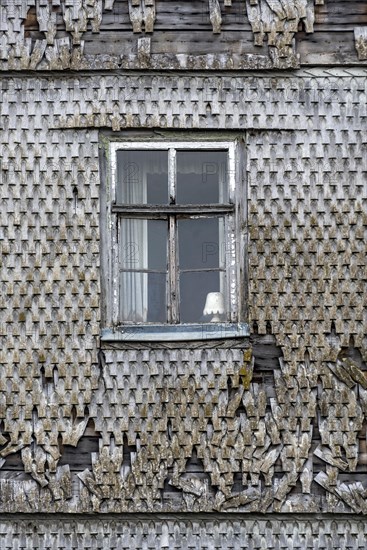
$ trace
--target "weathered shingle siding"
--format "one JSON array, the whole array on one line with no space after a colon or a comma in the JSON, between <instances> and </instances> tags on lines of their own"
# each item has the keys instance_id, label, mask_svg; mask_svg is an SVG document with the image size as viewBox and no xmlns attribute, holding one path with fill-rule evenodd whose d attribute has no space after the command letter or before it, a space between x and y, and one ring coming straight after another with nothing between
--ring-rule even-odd
<instances>
[{"instance_id":1,"label":"weathered shingle siding","mask_svg":"<svg viewBox=\"0 0 367 550\"><path fill-rule=\"evenodd\" d=\"M332 511L338 501L338 511L365 511L358 497L348 497L348 487L339 487L350 471L350 480L364 480L363 436L359 434L364 422L365 406L362 357L351 367L340 355L341 348L349 348L349 355L364 353L366 165L364 119L366 115L366 77L363 69L322 71L315 69L293 74L239 76L162 75L42 76L5 77L2 81L2 210L3 230L1 280L3 290L1 356L5 375L1 383L4 472L10 471L12 452L19 451L29 481L3 480L4 511L69 510L131 511L230 508L271 510ZM282 358L271 380L253 383L249 393L241 384L241 353L229 373L228 354L240 353L224 349L209 391L205 389L213 351L200 351L198 363L176 356L189 351L145 352L145 360L135 351L103 351L108 359L98 363L100 325L100 238L98 128L102 134L115 129L121 138L125 129L195 130L232 131L246 139L246 165L249 206L249 311L254 333L273 333ZM100 437L100 455L90 456L90 465L79 479L61 459L60 444L76 446L91 418ZM184 482L185 461L196 452L214 493L205 494L204 485L191 490ZM176 443L183 452L174 483L181 496L160 500L172 475ZM182 361L195 378L192 395L172 374ZM167 394L178 409L174 437L168 435ZM124 450L139 456L130 477L121 474ZM214 426L214 444L205 439L211 414L223 419ZM156 397L144 399L143 370ZM236 490L238 474L253 484ZM214 452L215 444L226 447L226 456ZM263 390L265 402L253 409Z\"/></svg>"},{"instance_id":2,"label":"weathered shingle siding","mask_svg":"<svg viewBox=\"0 0 367 550\"><path fill-rule=\"evenodd\" d=\"M270 518L255 517L251 519L241 516L233 517L214 516L210 518L196 514L183 516L135 516L128 518L114 517L96 519L78 516L73 518L55 515L53 518L21 519L4 520L0 534L0 543L2 550L12 550L17 546L29 550L48 548L62 548L66 550L77 550L84 548L95 550L155 550L167 549L180 550L206 549L211 550L262 550L266 548L275 548L281 550L315 548L322 550L336 549L357 550L365 550L366 526L361 518L330 517L319 520L298 517L293 520L278 517Z\"/></svg>"},{"instance_id":3,"label":"weathered shingle siding","mask_svg":"<svg viewBox=\"0 0 367 550\"><path fill-rule=\"evenodd\" d=\"M355 514L367 514L367 345L366 320L367 133L366 2L333 0L272 2L265 0L187 3L142 0L129 5L126 0L4 1L0 7L0 151L0 512L12 514L1 521L0 548L280 548L365 548L365 527ZM100 342L109 302L106 205L109 174L101 153L109 140L202 137L242 139L247 211L246 222L249 338L177 343ZM29 523L21 514L32 513Z\"/></svg>"}]
</instances>

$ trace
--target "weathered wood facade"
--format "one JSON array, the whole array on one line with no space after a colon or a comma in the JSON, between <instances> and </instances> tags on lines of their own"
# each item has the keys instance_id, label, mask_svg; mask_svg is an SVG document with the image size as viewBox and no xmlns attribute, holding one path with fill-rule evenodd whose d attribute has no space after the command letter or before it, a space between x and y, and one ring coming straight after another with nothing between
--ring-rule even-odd
<instances>
[{"instance_id":1,"label":"weathered wood facade","mask_svg":"<svg viewBox=\"0 0 367 550\"><path fill-rule=\"evenodd\" d=\"M4 0L0 7L1 132L0 401L0 511L10 515L1 522L0 548L201 548L366 548L363 516L367 513L366 217L367 205L367 2L331 0L218 0L185 2L156 0ZM243 145L242 171L246 190L246 303L250 336L238 338L204 337L198 341L175 342L101 341L106 322L106 191L109 173L101 152L108 141L139 138L154 140L157 135L164 139L237 138Z\"/></svg>"},{"instance_id":2,"label":"weathered wood facade","mask_svg":"<svg viewBox=\"0 0 367 550\"><path fill-rule=\"evenodd\" d=\"M367 61L366 38L367 13L364 0L282 0L269 1L265 0L195 0L187 2L158 0L78 0L68 3L61 0L42 1L30 0L23 1L5 0L1 5L0 28L3 33L0 51L1 67L6 70L31 69L57 70L178 69L226 70L247 69L294 68L302 65L359 65Z\"/></svg>"}]
</instances>

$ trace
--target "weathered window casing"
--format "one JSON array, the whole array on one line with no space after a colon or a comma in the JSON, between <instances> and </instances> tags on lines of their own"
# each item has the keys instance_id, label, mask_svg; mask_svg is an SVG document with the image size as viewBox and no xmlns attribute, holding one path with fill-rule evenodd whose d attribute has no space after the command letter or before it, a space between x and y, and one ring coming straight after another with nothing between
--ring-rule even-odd
<instances>
[{"instance_id":1,"label":"weathered window casing","mask_svg":"<svg viewBox=\"0 0 367 550\"><path fill-rule=\"evenodd\" d=\"M106 278L106 321L102 336L106 340L123 338L136 339L201 339L247 335L246 314L245 247L246 238L245 207L246 202L243 167L242 139L217 139L213 136L203 138L172 140L145 139L108 142L106 172L108 183L103 191L105 195L107 218L104 224L106 234L103 240L107 247L105 256L107 261ZM122 312L126 301L135 302L131 294L138 291L137 281L140 277L140 293L143 285L148 286L148 278L163 275L159 270L149 269L148 261L141 261L138 267L132 262L126 261L126 257L132 258L135 253L147 255L148 243L140 236L143 231L147 236L152 226L157 225L154 220L167 223L167 250L166 309L165 318L148 317L141 303L146 297L140 299L141 314L136 316ZM118 164L118 154L129 152L143 154L164 151L167 155L167 199L159 204L149 203L148 198L138 200L133 192L133 200L121 198L121 185L140 185L139 181L130 177L139 169L137 165L128 166L129 182L123 183ZM182 153L191 153L195 156L201 151L204 159L206 154L211 158L226 158L225 169L219 164L210 168L213 172L218 168L218 190L222 184L217 201L190 203L180 203L177 186L178 178L177 158ZM183 221L201 224L197 220L209 220L219 224L217 243L219 263L217 268L180 269L178 225ZM181 303L189 297L180 295L180 277L185 277L188 272L213 275L217 271L221 282L219 295L224 296L225 307L221 314L208 319L209 315L205 315L201 318L192 318L181 311ZM139 242L134 224L141 229ZM192 283L193 299L195 302L195 285ZM219 290L208 285L208 291ZM133 236L124 237L124 230ZM121 281L128 280L124 287ZM193 168L187 167L188 173Z\"/></svg>"}]
</instances>

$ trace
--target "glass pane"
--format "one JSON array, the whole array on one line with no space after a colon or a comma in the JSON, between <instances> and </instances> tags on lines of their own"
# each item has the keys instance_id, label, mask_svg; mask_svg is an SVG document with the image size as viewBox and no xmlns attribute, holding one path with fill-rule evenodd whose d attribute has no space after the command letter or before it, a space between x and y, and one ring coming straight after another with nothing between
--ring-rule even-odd
<instances>
[{"instance_id":1,"label":"glass pane","mask_svg":"<svg viewBox=\"0 0 367 550\"><path fill-rule=\"evenodd\" d=\"M224 296L221 292L221 286L220 281L222 273L215 271L210 271L208 272L185 272L180 274L180 319L182 323L197 322L222 322L226 320L226 309ZM207 295L212 292L211 296Z\"/></svg>"},{"instance_id":2,"label":"glass pane","mask_svg":"<svg viewBox=\"0 0 367 550\"><path fill-rule=\"evenodd\" d=\"M176 202L179 204L200 204L219 203L228 202L226 186L227 176L227 152L223 151L177 151L177 198Z\"/></svg>"},{"instance_id":3,"label":"glass pane","mask_svg":"<svg viewBox=\"0 0 367 550\"><path fill-rule=\"evenodd\" d=\"M127 321L136 323L143 322L167 322L166 311L166 283L167 277L165 273L120 272L120 319L122 323Z\"/></svg>"},{"instance_id":4,"label":"glass pane","mask_svg":"<svg viewBox=\"0 0 367 550\"><path fill-rule=\"evenodd\" d=\"M156 273L149 273L148 278L148 309L147 322L166 322L167 320L166 288L166 284L167 278L166 274Z\"/></svg>"},{"instance_id":5,"label":"glass pane","mask_svg":"<svg viewBox=\"0 0 367 550\"><path fill-rule=\"evenodd\" d=\"M142 322L146 321L147 317L148 303L148 274L139 272L120 272L120 321Z\"/></svg>"},{"instance_id":6,"label":"glass pane","mask_svg":"<svg viewBox=\"0 0 367 550\"><path fill-rule=\"evenodd\" d=\"M119 261L120 273L120 320L135 322L166 322L166 291L167 269L167 220L120 219L119 249L120 255ZM142 272L142 270L155 271L155 272Z\"/></svg>"},{"instance_id":7,"label":"glass pane","mask_svg":"<svg viewBox=\"0 0 367 550\"><path fill-rule=\"evenodd\" d=\"M167 234L168 228L167 221L163 220L150 220L125 218L120 220L120 234L119 238L120 248L120 269L146 269L163 271L167 271Z\"/></svg>"},{"instance_id":8,"label":"glass pane","mask_svg":"<svg viewBox=\"0 0 367 550\"><path fill-rule=\"evenodd\" d=\"M167 248L168 222L164 220L148 220L147 222L148 230L147 228L148 238L148 269L157 270L166 272L167 268Z\"/></svg>"},{"instance_id":9,"label":"glass pane","mask_svg":"<svg viewBox=\"0 0 367 550\"><path fill-rule=\"evenodd\" d=\"M167 204L168 200L168 151L121 150L117 152L117 170L116 193L116 200L118 204Z\"/></svg>"},{"instance_id":10,"label":"glass pane","mask_svg":"<svg viewBox=\"0 0 367 550\"><path fill-rule=\"evenodd\" d=\"M225 246L223 235L224 220L222 216L213 218L182 219L178 221L179 265L181 269L206 269L223 267L223 258Z\"/></svg>"}]
</instances>

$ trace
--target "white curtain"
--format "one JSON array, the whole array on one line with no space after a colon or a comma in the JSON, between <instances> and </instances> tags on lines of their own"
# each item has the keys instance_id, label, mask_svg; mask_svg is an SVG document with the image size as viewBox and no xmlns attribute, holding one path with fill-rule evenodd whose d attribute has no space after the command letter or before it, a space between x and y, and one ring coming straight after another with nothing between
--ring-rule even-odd
<instances>
[{"instance_id":1,"label":"white curtain","mask_svg":"<svg viewBox=\"0 0 367 550\"><path fill-rule=\"evenodd\" d=\"M143 322L147 320L148 304L148 274L123 270L128 269L140 270L148 268L147 231L147 220L124 218L120 220L120 233L119 237L120 249L120 294L120 315L122 321ZM147 204L147 171L135 161L134 156L129 160L130 155L126 155L123 163L118 163L118 186L117 193L118 201L124 204Z\"/></svg>"},{"instance_id":2,"label":"white curtain","mask_svg":"<svg viewBox=\"0 0 367 550\"><path fill-rule=\"evenodd\" d=\"M143 322L147 320L148 306L148 274L134 271L124 271L124 269L135 269L137 270L148 269L147 228L147 220L135 219L121 219L120 244L120 248L121 254L120 265L122 269L120 273L120 313L122 321Z\"/></svg>"}]
</instances>

